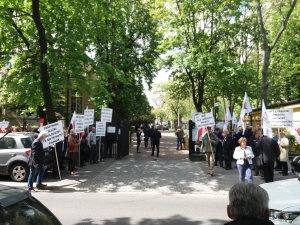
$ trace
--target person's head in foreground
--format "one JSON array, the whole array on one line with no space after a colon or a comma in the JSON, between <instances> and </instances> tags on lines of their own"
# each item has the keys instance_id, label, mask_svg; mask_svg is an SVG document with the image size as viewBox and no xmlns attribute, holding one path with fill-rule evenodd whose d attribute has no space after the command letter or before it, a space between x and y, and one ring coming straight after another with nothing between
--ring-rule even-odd
<instances>
[{"instance_id":1,"label":"person's head in foreground","mask_svg":"<svg viewBox=\"0 0 300 225\"><path fill-rule=\"evenodd\" d=\"M257 185L252 183L244 183L240 182L235 184L229 191L229 205L227 205L227 216L235 221L233 221L225 224L257 224L266 225L273 224L269 219L269 207L268 209L269 198L268 194L264 189Z\"/></svg>"}]
</instances>

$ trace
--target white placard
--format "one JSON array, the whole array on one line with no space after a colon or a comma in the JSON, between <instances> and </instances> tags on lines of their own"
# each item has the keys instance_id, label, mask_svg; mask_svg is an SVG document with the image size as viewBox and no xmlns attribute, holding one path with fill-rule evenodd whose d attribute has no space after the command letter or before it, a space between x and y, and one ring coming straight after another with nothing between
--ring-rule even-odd
<instances>
[{"instance_id":1,"label":"white placard","mask_svg":"<svg viewBox=\"0 0 300 225\"><path fill-rule=\"evenodd\" d=\"M78 133L83 132L85 127L84 126L84 115L80 114L76 114L75 125L75 132Z\"/></svg>"},{"instance_id":2,"label":"white placard","mask_svg":"<svg viewBox=\"0 0 300 225\"><path fill-rule=\"evenodd\" d=\"M116 133L116 127L107 127L107 133Z\"/></svg>"},{"instance_id":3,"label":"white placard","mask_svg":"<svg viewBox=\"0 0 300 225\"><path fill-rule=\"evenodd\" d=\"M96 136L105 136L106 126L106 122L100 121L96 121Z\"/></svg>"},{"instance_id":4,"label":"white placard","mask_svg":"<svg viewBox=\"0 0 300 225\"><path fill-rule=\"evenodd\" d=\"M64 140L63 128L62 123L63 122L59 121L42 127L40 127L39 131L43 131L43 130L47 132L48 134L44 142L43 143L43 147L45 148L51 146L55 145L54 144Z\"/></svg>"},{"instance_id":5,"label":"white placard","mask_svg":"<svg viewBox=\"0 0 300 225\"><path fill-rule=\"evenodd\" d=\"M94 109L85 109L84 112L84 126L87 127L90 125L94 124Z\"/></svg>"},{"instance_id":6,"label":"white placard","mask_svg":"<svg viewBox=\"0 0 300 225\"><path fill-rule=\"evenodd\" d=\"M104 122L111 122L112 120L112 115L113 109L107 108L102 108L101 113L101 121Z\"/></svg>"},{"instance_id":7,"label":"white placard","mask_svg":"<svg viewBox=\"0 0 300 225\"><path fill-rule=\"evenodd\" d=\"M2 121L4 122L0 122L0 128L2 129L6 129L9 125L9 121Z\"/></svg>"},{"instance_id":8,"label":"white placard","mask_svg":"<svg viewBox=\"0 0 300 225\"><path fill-rule=\"evenodd\" d=\"M293 127L293 110L291 109L278 109L270 110L272 109L268 109L266 110L270 126L273 128L280 128L289 127Z\"/></svg>"},{"instance_id":9,"label":"white placard","mask_svg":"<svg viewBox=\"0 0 300 225\"><path fill-rule=\"evenodd\" d=\"M196 127L200 128L203 127L210 127L215 125L214 117L212 113L210 112L208 113L195 115L195 119Z\"/></svg>"}]
</instances>

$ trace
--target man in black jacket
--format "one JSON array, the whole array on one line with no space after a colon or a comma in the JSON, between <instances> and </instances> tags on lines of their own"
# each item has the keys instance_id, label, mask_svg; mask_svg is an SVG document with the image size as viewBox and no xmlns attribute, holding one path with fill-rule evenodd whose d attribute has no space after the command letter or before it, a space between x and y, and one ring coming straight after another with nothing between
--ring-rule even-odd
<instances>
[{"instance_id":1,"label":"man in black jacket","mask_svg":"<svg viewBox=\"0 0 300 225\"><path fill-rule=\"evenodd\" d=\"M262 166L264 177L266 183L275 181L274 180L274 166L276 158L278 158L280 154L280 151L278 143L273 139L268 137L261 134L261 130L257 130L256 133L258 136L258 140L256 146L259 152L259 161L262 162L260 166Z\"/></svg>"},{"instance_id":2,"label":"man in black jacket","mask_svg":"<svg viewBox=\"0 0 300 225\"><path fill-rule=\"evenodd\" d=\"M36 185L37 189L47 186L46 184L42 184L42 180L44 173L44 161L45 155L42 141L44 141L47 135L47 132L43 131L41 131L38 136L38 138L34 140L32 144L28 162L28 164L30 168L30 173L28 179L28 190L31 192L35 192L34 188L33 187L33 181L36 174L37 174Z\"/></svg>"},{"instance_id":3,"label":"man in black jacket","mask_svg":"<svg viewBox=\"0 0 300 225\"><path fill-rule=\"evenodd\" d=\"M232 169L232 165L233 151L232 137L229 133L228 130L224 130L223 134L224 138L222 144L223 152L225 159L225 169L228 170Z\"/></svg>"},{"instance_id":4,"label":"man in black jacket","mask_svg":"<svg viewBox=\"0 0 300 225\"><path fill-rule=\"evenodd\" d=\"M152 153L151 155L154 156L154 151L156 145L157 151L157 157L159 157L159 150L160 138L162 137L160 131L156 130L158 129L156 127L152 135L153 140Z\"/></svg>"},{"instance_id":5,"label":"man in black jacket","mask_svg":"<svg viewBox=\"0 0 300 225\"><path fill-rule=\"evenodd\" d=\"M255 171L254 176L258 176L260 171L261 178L262 176L263 178L263 173L262 168L260 168L258 164L259 160L259 149L258 151L256 144L257 146L257 140L258 142L261 132L261 130L257 130L254 135L249 139L247 145L252 147L253 152L254 154L254 158L252 159L253 163L253 167L254 171Z\"/></svg>"}]
</instances>

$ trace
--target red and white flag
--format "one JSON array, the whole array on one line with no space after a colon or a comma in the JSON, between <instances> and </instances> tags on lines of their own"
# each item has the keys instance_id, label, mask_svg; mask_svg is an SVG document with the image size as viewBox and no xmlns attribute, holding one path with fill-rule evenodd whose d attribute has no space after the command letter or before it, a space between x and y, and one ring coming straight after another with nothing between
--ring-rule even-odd
<instances>
[{"instance_id":1,"label":"red and white flag","mask_svg":"<svg viewBox=\"0 0 300 225\"><path fill-rule=\"evenodd\" d=\"M252 113L252 107L251 107L247 93L246 91L245 94L244 98L241 112L240 117L242 118L247 114L248 116L251 111Z\"/></svg>"},{"instance_id":2,"label":"red and white flag","mask_svg":"<svg viewBox=\"0 0 300 225\"><path fill-rule=\"evenodd\" d=\"M197 141L200 142L202 141L202 139L206 132L206 128L204 127L202 127L198 129Z\"/></svg>"},{"instance_id":3,"label":"red and white flag","mask_svg":"<svg viewBox=\"0 0 300 225\"><path fill-rule=\"evenodd\" d=\"M299 144L300 142L300 122L293 122L293 127L291 128L291 132L295 137Z\"/></svg>"}]
</instances>

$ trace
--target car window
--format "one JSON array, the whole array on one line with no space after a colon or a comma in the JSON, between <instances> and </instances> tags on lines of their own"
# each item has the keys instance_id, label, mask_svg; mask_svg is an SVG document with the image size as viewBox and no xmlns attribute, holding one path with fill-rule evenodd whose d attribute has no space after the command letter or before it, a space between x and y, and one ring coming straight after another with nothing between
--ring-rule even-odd
<instances>
[{"instance_id":1,"label":"car window","mask_svg":"<svg viewBox=\"0 0 300 225\"><path fill-rule=\"evenodd\" d=\"M14 149L16 147L16 143L14 139L15 138L6 137L4 139L3 137L0 141L0 149Z\"/></svg>"},{"instance_id":2,"label":"car window","mask_svg":"<svg viewBox=\"0 0 300 225\"><path fill-rule=\"evenodd\" d=\"M31 148L32 142L33 142L33 138L29 137L25 137L27 138L21 138L21 141L24 148Z\"/></svg>"},{"instance_id":3,"label":"car window","mask_svg":"<svg viewBox=\"0 0 300 225\"><path fill-rule=\"evenodd\" d=\"M48 209L35 199L31 197L24 200L5 208L0 208L0 225L12 224L33 225L31 224L48 225L59 225L61 224L56 218Z\"/></svg>"}]
</instances>

